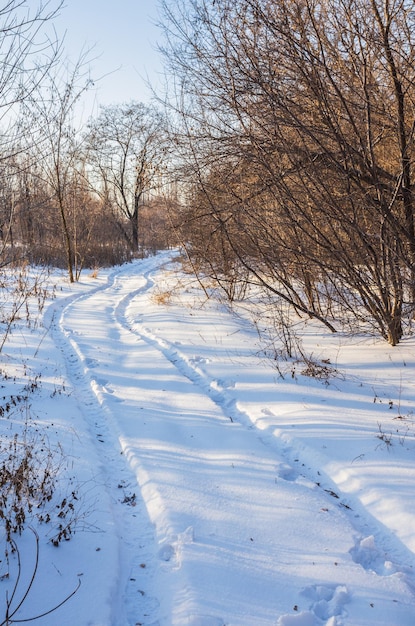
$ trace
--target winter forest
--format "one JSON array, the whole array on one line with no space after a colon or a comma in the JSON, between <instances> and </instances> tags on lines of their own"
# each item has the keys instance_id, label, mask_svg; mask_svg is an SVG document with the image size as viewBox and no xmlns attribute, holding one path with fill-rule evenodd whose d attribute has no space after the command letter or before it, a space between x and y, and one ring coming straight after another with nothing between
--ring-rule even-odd
<instances>
[{"instance_id":1,"label":"winter forest","mask_svg":"<svg viewBox=\"0 0 415 626\"><path fill-rule=\"evenodd\" d=\"M77 111L95 82L88 49L69 59L53 24L66 7L60 0L7 0L0 7L0 363L3 396L0 409L0 597L0 626L27 622L87 626L409 626L415 611L414 539L407 534L413 514L398 507L410 507L413 490L399 492L392 522L382 507L364 508L371 499L364 462L374 453L379 473L391 461L397 484L414 473L413 354L415 302L415 9L414 0L160 0L159 53L164 62L163 86L148 104L138 99L106 105L80 123ZM152 442L159 441L156 397L169 383L156 389L157 371L180 377L172 387L172 407L177 408L177 430L169 424L169 443L184 451L184 415L209 401L217 435L207 425L197 471L208 473L229 443L219 432L239 428L229 457L232 468L267 450L252 476L238 470L263 530L264 547L272 542L272 516L261 517L263 497L282 512L287 502L273 500L259 481L272 465L289 493L324 514L331 509L319 494L340 500L331 547L351 543L346 581L332 585L326 564L315 565L324 583L303 584L304 608L293 591L298 581L286 588L287 606L273 607L265 577L261 593L252 588L256 568L239 563L243 594L253 594L252 607L242 611L233 586L219 608L208 592L201 600L192 585L199 575L213 587L215 575L199 574L208 562L208 550L196 561L198 496L184 496L177 485L168 492L158 462L148 456L144 425L134 430L126 417L138 410L131 388L144 374L127 366L134 354L136 363L160 363L139 396L153 418ZM88 600L79 601L86 616L75 618L70 606L95 590L82 580L55 589L52 602L29 603L37 584L51 577L43 564L42 528L61 517L50 543L60 550L74 542L75 527L101 528L111 516L111 500L121 504L124 533L108 530L108 555L101 571L95 554L88 557L97 574L100 607L88 616ZM285 432L276 417L293 393L295 407L317 394L316 413L329 410L318 394L332 390L331 409L351 416L347 428L365 441L365 453L350 443L331 443L327 427L293 436L298 410ZM152 572L139 594L145 607L138 618L132 592L113 588L104 576L118 557L121 572ZM79 485L91 485L92 467L117 467L119 499L94 473L96 508ZM151 567L131 556L140 542L159 542ZM73 427L85 449L79 450L66 429L70 411L84 415ZM81 498L102 522L79 523ZM184 380L203 395L185 403L179 391ZM83 419L100 443L99 452L82 440ZM63 554L62 563L81 563L86 549L82 539L73 556ZM204 482L199 488L208 510L220 504ZM126 511L140 518L145 540L132 533ZM200 524L200 535L213 544L221 532ZM243 535L246 510L241 507L232 521ZM42 429L48 410L57 411L51 432ZM307 507L298 514L298 524L310 527ZM61 352L66 363L53 368L48 359ZM354 491L352 473L360 467L361 486ZM385 407L396 420L389 429L382 415ZM365 592L351 601L353 580ZM77 393L87 409L71 408ZM51 399L67 403L58 409L47 408ZM113 452L119 444L128 470ZM280 409L270 392L279 385ZM307 540L290 537L301 552ZM191 599L179 600L188 581ZM211 450L219 440L224 448L215 456ZM265 547L260 559L272 570ZM173 495L183 509L171 512ZM131 555L126 547L116 548L128 535ZM323 441L328 464L316 447ZM248 443L250 429L255 428L255 445ZM293 580L287 568L278 581ZM379 599L364 603L367 590ZM68 463L68 445L78 462ZM389 376L394 391L381 387ZM221 465L221 485L225 493L226 477ZM226 487L235 497L236 479ZM367 582L374 571L382 583ZM319 554L319 537L309 539ZM126 411L118 417L117 397ZM158 573L157 557L168 570ZM248 345L262 345L248 356ZM375 376L377 358L384 368ZM171 460L171 477L179 469ZM189 464L179 468L190 476ZM45 511L53 503L54 516Z\"/></svg>"}]
</instances>

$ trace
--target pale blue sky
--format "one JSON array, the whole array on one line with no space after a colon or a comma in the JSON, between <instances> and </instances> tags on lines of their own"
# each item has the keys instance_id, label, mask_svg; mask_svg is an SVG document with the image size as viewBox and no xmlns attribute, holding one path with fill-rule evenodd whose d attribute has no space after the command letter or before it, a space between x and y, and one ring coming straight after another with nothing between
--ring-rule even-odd
<instances>
[{"instance_id":1,"label":"pale blue sky","mask_svg":"<svg viewBox=\"0 0 415 626\"><path fill-rule=\"evenodd\" d=\"M162 71L162 64L156 49L157 41L161 39L161 33L154 23L158 21L158 0L66 0L66 6L62 9L60 17L54 22L59 35L66 31L65 42L66 53L73 59L77 59L82 48L95 46L91 54L94 59L91 64L91 75L93 79L105 76L97 82L94 94L89 95L85 108L90 108L93 102L103 104L133 100L148 102L152 95L146 84L146 76L155 87ZM84 111L88 116L90 111Z\"/></svg>"}]
</instances>

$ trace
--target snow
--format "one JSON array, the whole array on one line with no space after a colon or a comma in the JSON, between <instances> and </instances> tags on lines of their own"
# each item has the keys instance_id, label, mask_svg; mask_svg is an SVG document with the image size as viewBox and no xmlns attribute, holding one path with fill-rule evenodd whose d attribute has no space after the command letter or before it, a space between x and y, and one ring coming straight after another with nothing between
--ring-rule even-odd
<instances>
[{"instance_id":1,"label":"snow","mask_svg":"<svg viewBox=\"0 0 415 626\"><path fill-rule=\"evenodd\" d=\"M78 589L65 603L35 622L44 626L237 626L413 626L415 615L415 513L413 487L415 480L414 371L415 339L410 337L394 348L372 337L331 334L311 322L304 323L302 338L305 350L327 365L329 377L320 379L302 374L305 366L286 361L284 379L271 359L266 358L256 329L242 306L233 311L215 299L208 300L191 276L177 271L171 251L88 276L86 272L74 286L56 273L57 295L48 301L39 324L28 327L17 321L0 357L3 404L41 373L24 408L10 410L0 421L4 442L29 416L30 428L58 457L59 488L50 509L74 490L76 496L71 539L52 546L53 528L33 517L27 522L39 534L39 562L34 581L14 619L24 620L49 611ZM10 611L23 596L35 564L36 549L35 534L28 528L16 538L23 570ZM0 625L15 584L18 569L16 553L7 561L0 553Z\"/></svg>"}]
</instances>

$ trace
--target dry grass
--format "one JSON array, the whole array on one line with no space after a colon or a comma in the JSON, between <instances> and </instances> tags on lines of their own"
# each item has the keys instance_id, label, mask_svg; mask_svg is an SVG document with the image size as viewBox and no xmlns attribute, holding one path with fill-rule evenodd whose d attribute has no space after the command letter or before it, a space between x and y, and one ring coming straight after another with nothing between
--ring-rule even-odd
<instances>
[{"instance_id":1,"label":"dry grass","mask_svg":"<svg viewBox=\"0 0 415 626\"><path fill-rule=\"evenodd\" d=\"M158 288L154 290L152 294L151 299L155 304L160 305L167 305L171 302L173 295L173 290L163 289Z\"/></svg>"}]
</instances>

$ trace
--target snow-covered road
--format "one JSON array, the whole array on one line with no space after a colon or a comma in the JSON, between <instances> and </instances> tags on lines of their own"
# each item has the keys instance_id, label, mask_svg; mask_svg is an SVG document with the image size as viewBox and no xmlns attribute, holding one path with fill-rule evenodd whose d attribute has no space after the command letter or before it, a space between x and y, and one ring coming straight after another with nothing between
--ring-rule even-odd
<instances>
[{"instance_id":1,"label":"snow-covered road","mask_svg":"<svg viewBox=\"0 0 415 626\"><path fill-rule=\"evenodd\" d=\"M111 623L118 626L140 624L211 626L250 626L336 624L410 625L415 614L415 601L406 584L409 579L385 559L374 543L380 529L368 515L362 520L324 478L317 485L318 468L309 468L307 459L295 458L284 442L255 427L238 399L238 380L256 376L252 356L252 334L227 313L208 307L196 310L183 306L160 307L151 293L163 260L158 256L114 272L108 284L71 302L63 311L55 337L67 354L68 372L82 406L83 414L95 444L113 514L111 526L119 552L119 568L111 599ZM241 382L241 397L265 406L262 398ZM389 546L399 547L393 536Z\"/></svg>"},{"instance_id":2,"label":"snow-covered road","mask_svg":"<svg viewBox=\"0 0 415 626\"><path fill-rule=\"evenodd\" d=\"M45 364L44 386L59 370L65 392L53 393L53 409L44 401L45 421L53 410L57 430L70 457L76 478L83 483L83 507L87 509L85 527L51 556L54 569L83 578L79 591L57 611L39 621L44 626L235 626L413 626L415 618L414 498L405 496L414 479L414 447L400 445L396 459L373 434L378 417L367 410L355 386L341 382L330 391L321 381L277 382L276 370L259 356L256 335L250 325L213 301L206 301L169 270L170 252L117 268L50 304L43 322L52 330L36 351L38 361ZM341 417L326 406L328 397L338 399ZM382 497L390 497L395 513L378 504ZM62 593L63 574L56 582L56 597ZM391 472L396 476L395 485L384 484Z\"/></svg>"}]
</instances>

